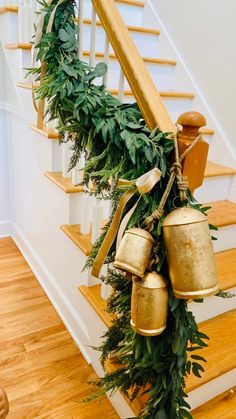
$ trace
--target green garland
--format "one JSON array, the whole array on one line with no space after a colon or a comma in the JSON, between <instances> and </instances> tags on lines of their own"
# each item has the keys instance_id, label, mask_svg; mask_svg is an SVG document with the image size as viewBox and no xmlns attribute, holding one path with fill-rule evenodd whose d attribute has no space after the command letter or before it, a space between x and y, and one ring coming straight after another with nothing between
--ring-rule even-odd
<instances>
[{"instance_id":1,"label":"green garland","mask_svg":"<svg viewBox=\"0 0 236 419\"><path fill-rule=\"evenodd\" d=\"M112 175L115 185L119 178L134 179L154 167L158 167L162 172L162 179L153 189L151 193L142 197L127 227L141 225L157 206L164 191L169 178L170 155L173 149L173 141L168 138L168 133L162 133L158 128L151 132L147 126L136 103L130 104L122 104L108 92L103 85L94 85L94 79L103 76L107 70L105 63L99 63L94 69L78 59L75 20L75 2L65 0L56 11L52 32L46 33L47 22L58 0L56 0L49 6L43 1L43 11L45 15L43 35L38 45L37 59L47 64L46 75L36 92L39 99L47 98L48 104L48 115L51 120L57 120L61 141L73 140L73 154L70 168L74 167L82 152L85 152L87 161L84 172L84 182L88 187L90 179L96 184L96 194L101 197L108 196L112 198L115 211L121 192L117 187L110 191L109 180ZM191 418L185 392L185 381L188 374L192 373L199 377L204 370L202 363L206 361L202 356L193 354L195 350L199 350L207 346L207 336L199 331L193 315L188 309L188 305L186 301L175 298L170 283L161 232L162 219L154 225L153 236L160 241L160 260L155 269L162 272L168 280L169 303L167 329L162 335L154 337L144 337L135 333L130 326L131 281L113 268L109 268L107 276L101 280L113 287L114 292L108 301L108 311L117 317L105 334L100 348L102 365L114 352L119 358L120 369L112 373L106 373L104 377L94 384L104 392L120 390L133 400L144 388L150 398L140 414L139 418L168 419ZM86 265L91 266L105 235L106 229L95 244ZM177 186L175 185L168 199L165 209L165 216L173 209L173 200L177 193ZM207 210L196 203L189 192L188 197L191 205L203 212ZM106 259L107 264L113 261L115 250L113 245ZM40 79L40 67L30 71ZM133 204L132 199L124 212L124 216Z\"/></svg>"}]
</instances>

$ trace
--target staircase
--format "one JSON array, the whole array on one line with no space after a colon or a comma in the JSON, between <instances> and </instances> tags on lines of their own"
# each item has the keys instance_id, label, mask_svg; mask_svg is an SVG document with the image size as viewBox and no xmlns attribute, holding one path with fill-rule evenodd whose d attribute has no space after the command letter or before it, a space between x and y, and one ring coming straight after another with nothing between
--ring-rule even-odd
<instances>
[{"instance_id":1,"label":"staircase","mask_svg":"<svg viewBox=\"0 0 236 419\"><path fill-rule=\"evenodd\" d=\"M31 56L30 31L22 33L22 8L32 7L24 13L24 20L35 10L35 5L18 4L3 4L0 9L1 19L0 32L4 58L18 102L17 112L8 112L14 199L13 236L85 357L92 365L98 374L102 374L98 354L87 347L92 343L95 347L111 320L106 311L106 300L109 290L101 287L97 280L81 270L103 223L109 216L109 203L100 203L85 194L78 184L78 173L67 173L70 150L64 145L59 147L59 139L55 128L47 123L40 127L35 122L37 117L31 101L32 79L24 80L25 72L22 68L30 66ZM189 77L181 60L168 37L150 1L128 0L117 0L116 4L147 68L173 121L177 121L180 114L187 111L196 110L204 114L208 122L208 128L201 127L202 136L211 145L202 186L196 190L195 195L198 200L212 207L208 214L210 223L220 228L214 235L219 239L214 244L221 289L236 292L236 166L230 151L213 118L206 108L200 93ZM186 385L194 418L236 418L235 386L236 382L235 334L236 318L236 299L223 300L217 297L210 297L202 304L190 303L192 310L201 326L201 330L211 337L211 346L200 353L208 359L205 373L201 380L191 376ZM134 101L135 86L131 86L125 77L113 48L104 49L108 42L101 22L91 20L92 10L90 1L85 0L83 17L83 47L81 53L85 61L96 63L105 59L109 67L107 86L110 92L125 101ZM110 399L122 419L138 413L142 399L130 404L119 393ZM96 27L96 36L93 40L93 54L90 43Z\"/></svg>"}]
</instances>

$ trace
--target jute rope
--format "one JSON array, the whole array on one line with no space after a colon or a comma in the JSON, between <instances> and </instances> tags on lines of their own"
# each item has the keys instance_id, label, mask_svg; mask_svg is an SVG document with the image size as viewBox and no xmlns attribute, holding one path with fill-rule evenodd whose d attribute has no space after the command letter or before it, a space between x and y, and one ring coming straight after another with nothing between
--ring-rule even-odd
<instances>
[{"instance_id":1,"label":"jute rope","mask_svg":"<svg viewBox=\"0 0 236 419\"><path fill-rule=\"evenodd\" d=\"M183 152L181 156L179 156L178 143L178 129L177 132L174 136L175 156L175 161L172 166L170 170L171 174L164 193L157 208L153 212L150 216L145 219L144 223L146 227L145 227L148 231L152 231L154 226L154 222L158 220L163 216L164 210L165 205L173 185L176 177L177 179L177 185L180 193L180 197L181 201L185 201L187 199L188 181L186 177L182 173L182 167L181 163L183 160L189 153L201 138L201 133L196 137L187 149Z\"/></svg>"}]
</instances>

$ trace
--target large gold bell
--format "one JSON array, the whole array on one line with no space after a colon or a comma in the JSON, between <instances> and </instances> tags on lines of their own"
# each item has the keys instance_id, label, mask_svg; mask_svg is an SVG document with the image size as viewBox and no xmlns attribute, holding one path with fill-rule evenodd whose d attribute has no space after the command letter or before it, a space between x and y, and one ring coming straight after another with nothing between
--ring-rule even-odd
<instances>
[{"instance_id":1,"label":"large gold bell","mask_svg":"<svg viewBox=\"0 0 236 419\"><path fill-rule=\"evenodd\" d=\"M151 234L147 231L143 229L137 228L132 228L128 230L127 229L118 247L113 265L118 268L132 273L142 278L144 274L149 261L154 240Z\"/></svg>"},{"instance_id":2,"label":"large gold bell","mask_svg":"<svg viewBox=\"0 0 236 419\"><path fill-rule=\"evenodd\" d=\"M207 217L198 210L189 207L185 207L173 211L166 217L163 223L163 233L167 254L170 278L172 283L174 293L177 298L188 299L195 299L205 297L213 294L217 292L219 287L216 270L215 260L212 242Z\"/></svg>"},{"instance_id":3,"label":"large gold bell","mask_svg":"<svg viewBox=\"0 0 236 419\"><path fill-rule=\"evenodd\" d=\"M138 278L134 278L133 281L131 305L131 325L135 332L144 336L153 336L161 334L166 327L168 303L168 294L166 282L162 275L161 275L156 272L147 272L143 280Z\"/></svg>"}]
</instances>

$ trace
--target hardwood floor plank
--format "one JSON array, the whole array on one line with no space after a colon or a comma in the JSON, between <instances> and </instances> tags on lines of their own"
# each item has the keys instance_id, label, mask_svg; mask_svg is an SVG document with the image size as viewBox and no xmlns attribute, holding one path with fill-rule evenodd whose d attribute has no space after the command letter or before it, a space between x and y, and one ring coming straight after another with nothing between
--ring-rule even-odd
<instances>
[{"instance_id":1,"label":"hardwood floor plank","mask_svg":"<svg viewBox=\"0 0 236 419\"><path fill-rule=\"evenodd\" d=\"M118 419L117 415L107 398L103 397L88 404L81 401L89 396L93 390L88 381L97 379L93 369L86 362L36 279L11 238L0 239L0 378L0 383L7 391L10 403L9 419L37 418L54 419L92 419L93 417L111 419Z\"/></svg>"}]
</instances>

